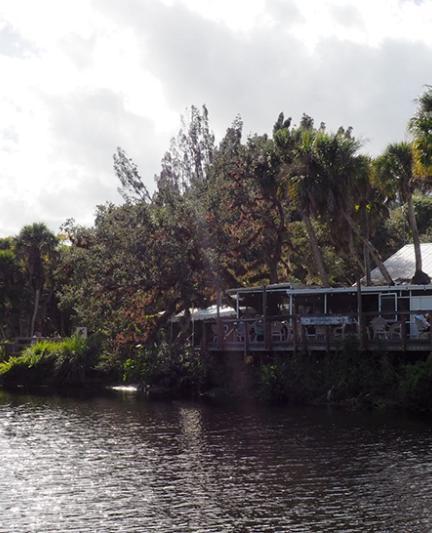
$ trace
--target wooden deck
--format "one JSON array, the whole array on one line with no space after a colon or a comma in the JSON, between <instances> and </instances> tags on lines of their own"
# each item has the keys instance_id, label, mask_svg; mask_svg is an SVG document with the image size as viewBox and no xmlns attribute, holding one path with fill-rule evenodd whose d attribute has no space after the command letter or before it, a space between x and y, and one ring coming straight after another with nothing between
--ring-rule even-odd
<instances>
[{"instance_id":1,"label":"wooden deck","mask_svg":"<svg viewBox=\"0 0 432 533\"><path fill-rule=\"evenodd\" d=\"M361 317L360 325L355 316L347 317L339 324L337 318L328 316L316 317L312 320L308 317L291 317L283 319L248 319L209 321L202 322L201 330L196 327L195 344L201 346L211 353L224 352L260 353L271 352L338 352L349 343L355 343L361 350L377 352L432 352L432 331L419 331L414 327L412 312L400 315L391 320L386 320L385 326L373 327L373 322L377 315Z\"/></svg>"}]
</instances>

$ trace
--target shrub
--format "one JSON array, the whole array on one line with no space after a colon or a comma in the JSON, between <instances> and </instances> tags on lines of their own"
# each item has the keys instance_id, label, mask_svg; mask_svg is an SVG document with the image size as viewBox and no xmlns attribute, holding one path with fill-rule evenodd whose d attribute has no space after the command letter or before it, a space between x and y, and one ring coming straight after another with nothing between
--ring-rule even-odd
<instances>
[{"instance_id":1,"label":"shrub","mask_svg":"<svg viewBox=\"0 0 432 533\"><path fill-rule=\"evenodd\" d=\"M428 411L432 411L432 353L426 361L421 361L411 364L403 365L399 389L400 393L400 398L403 405L412 410Z\"/></svg>"},{"instance_id":2,"label":"shrub","mask_svg":"<svg viewBox=\"0 0 432 533\"><path fill-rule=\"evenodd\" d=\"M5 385L53 385L57 384L74 385L82 384L85 380L87 372L91 365L86 339L76 336L60 340L42 340L24 349L20 355L11 357L0 364L0 374Z\"/></svg>"},{"instance_id":3,"label":"shrub","mask_svg":"<svg viewBox=\"0 0 432 533\"><path fill-rule=\"evenodd\" d=\"M293 354L281 358L277 358L270 363L263 365L260 369L260 373L259 378L261 395L270 400L287 400L292 403L302 403L309 400L318 395L322 387L322 382L320 379L320 370L318 360L303 354Z\"/></svg>"},{"instance_id":4,"label":"shrub","mask_svg":"<svg viewBox=\"0 0 432 533\"><path fill-rule=\"evenodd\" d=\"M207 365L201 354L197 353L190 344L181 345L170 345L162 334L157 343L149 347L137 345L133 356L126 359L123 364L123 382L137 382L148 385L159 385L173 390L199 390L207 378Z\"/></svg>"}]
</instances>

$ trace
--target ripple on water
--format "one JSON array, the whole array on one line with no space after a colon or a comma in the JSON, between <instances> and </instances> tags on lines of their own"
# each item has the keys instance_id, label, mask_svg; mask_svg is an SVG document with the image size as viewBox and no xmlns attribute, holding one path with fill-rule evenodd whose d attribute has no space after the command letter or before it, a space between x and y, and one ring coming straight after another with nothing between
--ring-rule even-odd
<instances>
[{"instance_id":1,"label":"ripple on water","mask_svg":"<svg viewBox=\"0 0 432 533\"><path fill-rule=\"evenodd\" d=\"M130 396L86 400L6 395L0 395L0 449L1 465L0 488L0 532L98 531L217 532L432 531L432 432L425 424L377 417L331 413L322 410L243 408L234 409L179 403L147 403Z\"/></svg>"}]
</instances>

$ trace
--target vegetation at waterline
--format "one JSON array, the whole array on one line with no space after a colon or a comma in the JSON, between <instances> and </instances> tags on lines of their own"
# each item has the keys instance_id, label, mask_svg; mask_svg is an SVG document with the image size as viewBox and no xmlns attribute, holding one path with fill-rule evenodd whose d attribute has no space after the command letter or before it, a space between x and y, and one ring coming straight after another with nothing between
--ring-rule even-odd
<instances>
[{"instance_id":1,"label":"vegetation at waterline","mask_svg":"<svg viewBox=\"0 0 432 533\"><path fill-rule=\"evenodd\" d=\"M209 360L197 351L187 342L183 347L175 346L166 341L165 335L161 335L152 346L137 346L134 354L123 362L122 371L122 381L136 383L151 387L165 391L171 394L182 393L199 393L211 386L209 371L210 367Z\"/></svg>"},{"instance_id":2,"label":"vegetation at waterline","mask_svg":"<svg viewBox=\"0 0 432 533\"><path fill-rule=\"evenodd\" d=\"M365 353L359 351L355 340L347 343L339 353L312 355L299 354L273 358L271 362L261 366L258 371L259 395L270 401L297 403L332 403L354 409L398 407L414 411L432 412L432 353L427 359L408 362L399 354Z\"/></svg>"},{"instance_id":3,"label":"vegetation at waterline","mask_svg":"<svg viewBox=\"0 0 432 533\"><path fill-rule=\"evenodd\" d=\"M4 385L64 385L75 386L84 384L95 370L96 354L92 352L86 340L78 336L74 336L60 340L41 340L24 349L20 355L11 357L0 363L0 378Z\"/></svg>"},{"instance_id":4,"label":"vegetation at waterline","mask_svg":"<svg viewBox=\"0 0 432 533\"><path fill-rule=\"evenodd\" d=\"M407 242L414 242L417 256L413 282L429 281L423 271L419 242L432 240L432 128L432 89L428 86L419 98L416 112L409 123L410 137L407 142L392 144L376 157L364 155L351 127L341 127L335 132L328 131L324 122L318 124L305 113L297 123L282 113L276 118L271 133L256 133L244 138L242 118L236 117L218 143L212 133L207 109L192 107L161 162L154 193L150 193L136 164L119 148L114 155L114 168L124 200L121 205L106 204L98 207L93 227L82 227L68 219L56 237L41 222L24 227L17 236L0 239L0 338L30 337L37 332L44 336L70 335L76 326L84 326L100 341L100 353L94 367L103 368L112 376L161 381L163 373L187 384L194 361L184 355L190 333L190 308L213 304L219 291L235 286L289 281L325 285L351 284L377 266L388 283L393 283L381 260ZM164 356L157 358L158 372L153 367L155 345L173 313L185 312L176 329L168 365ZM165 353L164 343L158 349Z\"/></svg>"}]
</instances>

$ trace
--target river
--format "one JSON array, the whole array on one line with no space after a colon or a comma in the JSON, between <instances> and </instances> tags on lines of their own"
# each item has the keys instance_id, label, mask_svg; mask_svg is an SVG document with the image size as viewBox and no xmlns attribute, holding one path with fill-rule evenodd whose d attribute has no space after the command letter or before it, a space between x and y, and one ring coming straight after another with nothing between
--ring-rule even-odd
<instances>
[{"instance_id":1,"label":"river","mask_svg":"<svg viewBox=\"0 0 432 533\"><path fill-rule=\"evenodd\" d=\"M231 408L205 404L181 402L148 402L131 394L114 394L101 397L80 398L10 394L0 390L0 532L24 532L223 532L428 532L432 530L432 426L426 422L397 416L350 413L320 408L272 408L247 404Z\"/></svg>"}]
</instances>

